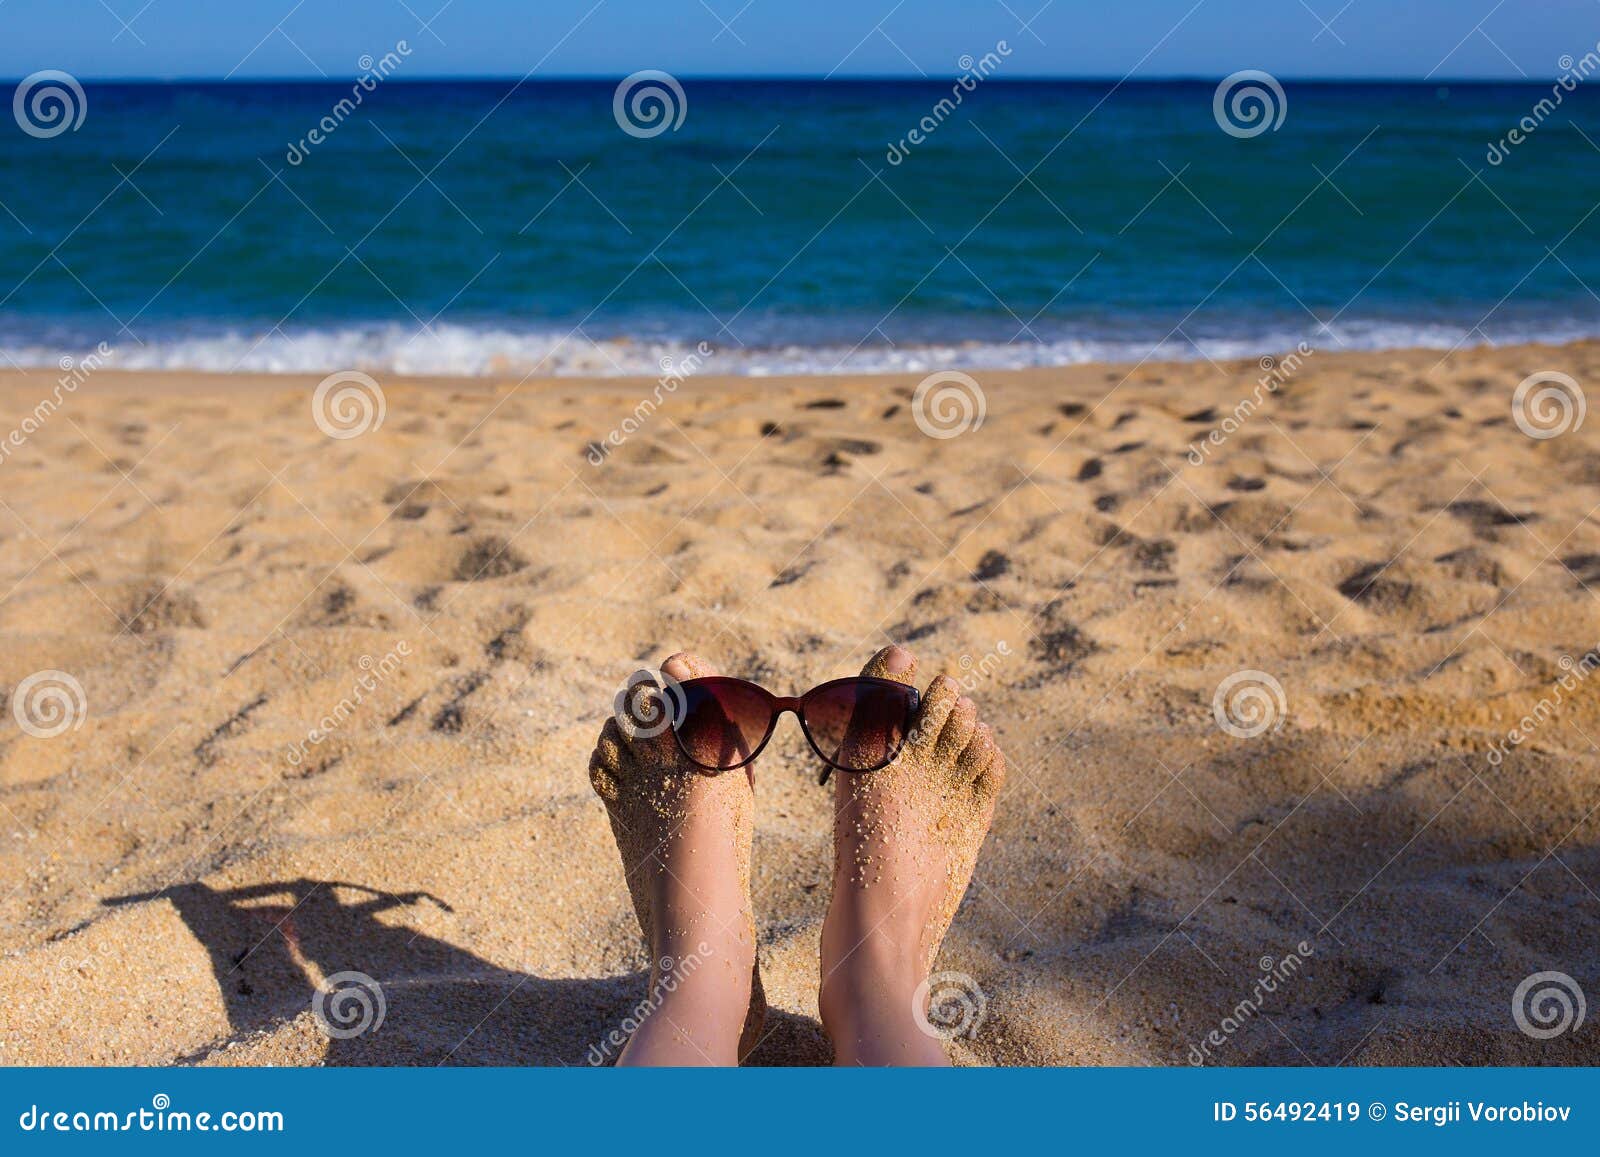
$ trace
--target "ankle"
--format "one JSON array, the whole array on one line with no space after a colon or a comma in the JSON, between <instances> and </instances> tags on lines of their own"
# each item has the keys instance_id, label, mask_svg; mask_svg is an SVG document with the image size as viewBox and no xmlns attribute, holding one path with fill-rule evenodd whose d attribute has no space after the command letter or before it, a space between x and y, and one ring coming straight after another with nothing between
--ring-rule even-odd
<instances>
[{"instance_id":1,"label":"ankle","mask_svg":"<svg viewBox=\"0 0 1600 1157\"><path fill-rule=\"evenodd\" d=\"M855 1041L888 1035L898 1037L917 1032L916 1000L923 978L922 971L896 954L876 951L864 943L845 960L836 962L826 971L819 992L819 1009L823 1025L841 1055L853 1051Z\"/></svg>"},{"instance_id":2,"label":"ankle","mask_svg":"<svg viewBox=\"0 0 1600 1157\"><path fill-rule=\"evenodd\" d=\"M727 1003L742 1010L748 1002L755 957L753 943L739 937L720 935L714 938L670 937L655 938L650 963L650 991L665 1002L685 993L699 1000L713 993L724 995Z\"/></svg>"},{"instance_id":3,"label":"ankle","mask_svg":"<svg viewBox=\"0 0 1600 1157\"><path fill-rule=\"evenodd\" d=\"M750 1012L753 982L751 966L734 963L702 944L677 956L658 955L652 965L647 993L630 1014L631 1037L619 1064L737 1064Z\"/></svg>"},{"instance_id":4,"label":"ankle","mask_svg":"<svg viewBox=\"0 0 1600 1157\"><path fill-rule=\"evenodd\" d=\"M836 1066L942 1066L949 1063L939 1037L930 1031L917 1006L921 986L893 977L881 985L837 975L824 984L819 1003L825 1030L834 1047Z\"/></svg>"}]
</instances>

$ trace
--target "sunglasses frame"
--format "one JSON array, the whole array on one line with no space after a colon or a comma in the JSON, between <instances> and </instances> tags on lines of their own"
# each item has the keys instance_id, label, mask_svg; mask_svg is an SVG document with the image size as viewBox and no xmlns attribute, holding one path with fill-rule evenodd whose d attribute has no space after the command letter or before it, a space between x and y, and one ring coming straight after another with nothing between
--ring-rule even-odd
<instances>
[{"instance_id":1,"label":"sunglasses frame","mask_svg":"<svg viewBox=\"0 0 1600 1157\"><path fill-rule=\"evenodd\" d=\"M680 717L672 720L671 728L676 746L686 759L704 772L718 774L747 767L762 753L775 732L779 717L786 712L793 713L799 722L808 745L824 765L818 784L826 784L833 770L850 773L872 773L887 767L899 756L911 731L911 723L922 702L916 688L894 680L864 676L847 677L823 682L797 697L781 697L750 681L730 676L709 676L679 682L677 696L681 704L685 689L708 685L737 685L759 691L770 703L770 714L765 733L746 758L732 767L710 767L696 760L679 734ZM905 730L892 752L880 763L868 768L852 768L839 765L824 754L805 719L804 702L808 696L840 685L864 683L891 687L908 698Z\"/></svg>"}]
</instances>

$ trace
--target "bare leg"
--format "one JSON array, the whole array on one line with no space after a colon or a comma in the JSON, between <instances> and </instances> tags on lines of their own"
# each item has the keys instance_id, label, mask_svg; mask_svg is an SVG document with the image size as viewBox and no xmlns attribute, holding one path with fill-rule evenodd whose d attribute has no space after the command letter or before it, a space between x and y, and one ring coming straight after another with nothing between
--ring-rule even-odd
<instances>
[{"instance_id":1,"label":"bare leg","mask_svg":"<svg viewBox=\"0 0 1600 1157\"><path fill-rule=\"evenodd\" d=\"M591 784L606 804L638 919L652 957L650 987L635 1016L638 1025L618 1059L618 1065L733 1065L754 1044L765 1008L755 958L755 936L749 896L753 793L747 773L704 774L683 759L670 732L652 737L629 737L614 719L605 726L590 762ZM693 655L671 657L661 669L676 681L711 675L711 668Z\"/></svg>"},{"instance_id":2,"label":"bare leg","mask_svg":"<svg viewBox=\"0 0 1600 1157\"><path fill-rule=\"evenodd\" d=\"M976 707L950 678L938 677L929 686L905 749L891 767L868 774L836 773L835 862L832 897L822 934L820 1009L825 1027L834 1044L837 1065L948 1065L941 1038L928 1028L924 983L969 881L1006 770L988 726L978 722ZM874 657L862 673L912 683L917 662L907 650L891 646Z\"/></svg>"}]
</instances>

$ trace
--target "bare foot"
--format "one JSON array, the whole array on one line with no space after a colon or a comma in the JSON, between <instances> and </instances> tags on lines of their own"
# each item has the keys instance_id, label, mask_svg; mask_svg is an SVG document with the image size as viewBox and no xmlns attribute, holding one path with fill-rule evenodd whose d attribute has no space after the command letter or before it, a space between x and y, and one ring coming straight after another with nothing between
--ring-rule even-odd
<instances>
[{"instance_id":1,"label":"bare foot","mask_svg":"<svg viewBox=\"0 0 1600 1157\"><path fill-rule=\"evenodd\" d=\"M966 888L1005 776L1005 765L988 726L978 722L976 707L953 680L940 676L928 686L905 748L893 764L875 773L836 773L835 862L832 899L822 932L820 1009L839 1064L942 1065L948 1063L940 1039L927 1029L924 983ZM861 673L912 684L917 662L907 650L891 646L876 654Z\"/></svg>"},{"instance_id":2,"label":"bare foot","mask_svg":"<svg viewBox=\"0 0 1600 1157\"><path fill-rule=\"evenodd\" d=\"M590 761L590 782L607 807L635 910L652 957L650 988L639 1025L619 1057L617 1064L736 1064L755 1043L765 1009L755 956L755 936L749 894L753 812L752 780L745 772L705 774L683 758L670 731L632 736L613 719L606 723ZM680 653L668 658L661 671L678 681L715 674L709 665L694 656Z\"/></svg>"}]
</instances>

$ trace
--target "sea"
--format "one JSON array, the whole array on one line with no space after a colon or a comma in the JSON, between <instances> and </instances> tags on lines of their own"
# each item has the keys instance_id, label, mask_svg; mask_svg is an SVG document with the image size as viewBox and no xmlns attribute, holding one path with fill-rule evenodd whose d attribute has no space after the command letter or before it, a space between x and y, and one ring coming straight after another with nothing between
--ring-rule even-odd
<instances>
[{"instance_id":1,"label":"sea","mask_svg":"<svg viewBox=\"0 0 1600 1157\"><path fill-rule=\"evenodd\" d=\"M1242 78L1157 82L1015 80L973 70L951 80L729 80L645 74L625 80L409 79L398 61L348 82L21 83L0 126L0 366L48 366L100 349L121 368L323 372L337 367L401 373L653 374L691 355L709 371L749 375L1058 365L1095 360L1246 357L1305 345L1322 350L1498 344L1600 337L1600 83L1351 83Z\"/></svg>"}]
</instances>

